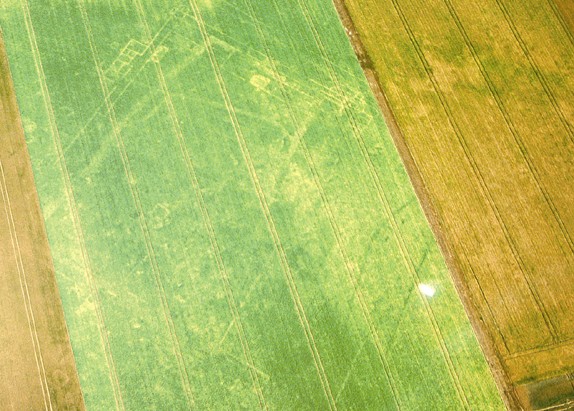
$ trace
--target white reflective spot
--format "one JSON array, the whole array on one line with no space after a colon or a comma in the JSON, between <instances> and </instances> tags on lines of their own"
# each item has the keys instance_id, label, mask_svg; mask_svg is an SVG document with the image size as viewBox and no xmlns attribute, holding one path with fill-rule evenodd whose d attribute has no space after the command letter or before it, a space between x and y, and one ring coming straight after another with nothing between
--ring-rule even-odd
<instances>
[{"instance_id":1,"label":"white reflective spot","mask_svg":"<svg viewBox=\"0 0 574 411\"><path fill-rule=\"evenodd\" d=\"M429 297L433 297L436 292L436 290L433 286L426 284L424 284L422 283L418 285L419 291L424 295Z\"/></svg>"}]
</instances>

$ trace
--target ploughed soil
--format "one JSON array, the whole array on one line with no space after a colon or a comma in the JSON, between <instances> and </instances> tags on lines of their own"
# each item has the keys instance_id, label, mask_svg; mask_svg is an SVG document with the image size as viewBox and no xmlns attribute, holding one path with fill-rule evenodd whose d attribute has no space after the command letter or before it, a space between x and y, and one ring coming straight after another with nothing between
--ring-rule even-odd
<instances>
[{"instance_id":1,"label":"ploughed soil","mask_svg":"<svg viewBox=\"0 0 574 411\"><path fill-rule=\"evenodd\" d=\"M0 37L0 295L0 410L39 410L43 409L74 410L84 409L83 400L55 277L50 252L36 190L2 38Z\"/></svg>"}]
</instances>

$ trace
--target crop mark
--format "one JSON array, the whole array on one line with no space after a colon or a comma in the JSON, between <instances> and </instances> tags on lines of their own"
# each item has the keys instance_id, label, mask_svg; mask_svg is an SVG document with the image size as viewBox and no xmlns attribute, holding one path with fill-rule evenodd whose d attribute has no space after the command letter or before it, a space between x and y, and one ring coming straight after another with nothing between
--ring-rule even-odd
<instances>
[{"instance_id":1,"label":"crop mark","mask_svg":"<svg viewBox=\"0 0 574 411\"><path fill-rule=\"evenodd\" d=\"M173 127L186 167L187 173L197 198L206 230L207 230L225 292L228 306L233 319L221 342L221 344L233 324L235 325L248 369L262 409L268 409L258 375L261 371L255 367L250 347L241 320L235 297L233 293L227 270L225 266L212 222L203 197L193 162L186 145L185 139L161 65L159 61L154 61L156 72ZM141 21L148 37L151 49L155 51L155 46L150 33L150 29L141 4L139 0L134 0Z\"/></svg>"},{"instance_id":2,"label":"crop mark","mask_svg":"<svg viewBox=\"0 0 574 411\"><path fill-rule=\"evenodd\" d=\"M363 351L367 341L363 341L360 346L357 352L352 361L348 366L348 370L339 389L335 397L335 401L337 401L344 391L352 374L356 364L359 358ZM398 408L398 404L396 404L397 406Z\"/></svg>"},{"instance_id":3,"label":"crop mark","mask_svg":"<svg viewBox=\"0 0 574 411\"><path fill-rule=\"evenodd\" d=\"M26 272L23 262L15 223L12 211L12 207L6 182L2 161L0 161L0 190L4 204L4 208L9 227L10 234L19 280L23 300L32 344L34 352L34 356L37 367L45 409L53 410L50 394L50 388L48 383L43 359L32 305L28 287Z\"/></svg>"},{"instance_id":4,"label":"crop mark","mask_svg":"<svg viewBox=\"0 0 574 411\"><path fill-rule=\"evenodd\" d=\"M223 343L226 339L231 330L235 324L235 320L233 319L232 319L226 329L221 338L218 342L216 346L219 347L221 347Z\"/></svg>"},{"instance_id":5,"label":"crop mark","mask_svg":"<svg viewBox=\"0 0 574 411\"><path fill-rule=\"evenodd\" d=\"M484 79L490 92L496 103L498 108L504 119L507 127L511 134L516 145L517 145L531 175L557 223L560 228L561 232L571 251L574 255L574 244L556 206L553 201L546 188L541 182L539 171L536 167L509 114L506 109L504 104L493 83L466 31L451 1L452 0L443 0L447 7L474 60Z\"/></svg>"},{"instance_id":6,"label":"crop mark","mask_svg":"<svg viewBox=\"0 0 574 411\"><path fill-rule=\"evenodd\" d=\"M144 69L148 62L158 59L169 49L163 47L159 53L154 52L150 52L150 43L144 44L134 39L130 39L126 45L121 49L119 54L107 69L102 70L107 80L112 81L113 86L109 90L110 95L109 99L112 104L121 98L138 77L137 75ZM156 44L164 41L171 33L166 29L173 26L173 22L186 16L181 8L176 8L170 13L169 17L153 36L152 41ZM91 125L94 120L101 112L106 110L106 103L102 102L85 122L83 127L76 133L76 137L69 142L65 152L73 145L76 140L80 138ZM129 63L121 67L114 76L112 73L112 65L120 66L119 60L125 62L129 59ZM127 82L121 87L120 80L127 78ZM133 67L137 62L141 62L134 72ZM195 58L194 54L191 59ZM129 73L133 74L128 77Z\"/></svg>"},{"instance_id":7,"label":"crop mark","mask_svg":"<svg viewBox=\"0 0 574 411\"><path fill-rule=\"evenodd\" d=\"M375 186L380 201L392 227L395 240L399 248L404 262L415 284L421 283L414 266L411 255L409 253L388 200L377 172L357 124L353 114L348 107L348 100L342 87L323 43L322 42L317 30L316 25L304 0L297 0L311 30L317 46L321 53L329 69L329 75L331 79L336 86L342 101L345 102L345 113L352 128L353 135L360 149L371 178ZM444 341L441 330L434 315L434 313L427 300L423 295L419 293L419 297L431 322L436 340L447 364L448 370L453 380L454 385L459 398L466 408L470 408L469 404L457 373L452 359Z\"/></svg>"},{"instance_id":8,"label":"crop mark","mask_svg":"<svg viewBox=\"0 0 574 411\"><path fill-rule=\"evenodd\" d=\"M481 190L494 213L497 221L511 250L513 258L517 263L539 310L542 316L546 327L553 338L556 338L556 331L545 309L540 297L526 272L525 264L507 227L487 185L480 169L476 161L472 155L471 151L456 120L433 72L422 50L404 13L396 0L391 0L394 8L401 21L404 28L431 83L459 143L465 154L465 157L471 167L471 169L477 180Z\"/></svg>"},{"instance_id":9,"label":"crop mark","mask_svg":"<svg viewBox=\"0 0 574 411\"><path fill-rule=\"evenodd\" d=\"M251 18L255 22L258 34L263 43L267 58L271 65L273 71L274 77L280 86L280 90L288 111L290 120L295 130L297 140L304 154L306 161L312 172L314 183L319 192L333 232L337 243L338 249L345 264L346 271L365 320L372 338L387 379L391 388L394 402L398 409L401 408L398 398L398 392L390 370L389 366L383 353L384 350L363 295L353 271L355 270L344 248L340 229L337 224L331 208L331 206L320 180L320 177L310 152L305 141L304 134L300 128L293 109L291 99L285 88L285 83L279 73L271 54L268 43L260 25L252 5L249 0L246 0L245 3L251 14ZM335 402L344 389L348 375L334 400ZM274 1L275 8L278 10L276 1ZM280 20L282 18L279 12Z\"/></svg>"},{"instance_id":10,"label":"crop mark","mask_svg":"<svg viewBox=\"0 0 574 411\"><path fill-rule=\"evenodd\" d=\"M111 82L116 80L120 77L127 76L131 70L133 61L138 57L142 57L149 47L134 39L130 39L126 45L121 49L118 57L113 61L108 69L104 71L107 80Z\"/></svg>"},{"instance_id":11,"label":"crop mark","mask_svg":"<svg viewBox=\"0 0 574 411\"><path fill-rule=\"evenodd\" d=\"M574 143L574 131L567 119L551 88L548 83L545 76L532 56L525 42L517 28L507 8L501 0L495 0L515 38L523 52L536 76L543 88L545 92L568 135L572 143Z\"/></svg>"},{"instance_id":12,"label":"crop mark","mask_svg":"<svg viewBox=\"0 0 574 411\"><path fill-rule=\"evenodd\" d=\"M188 0L206 46L211 63L237 139L254 187L276 249L279 255L281 263L298 316L305 333L319 377L329 405L329 409L337 409L328 379L306 314L284 250L280 240L255 169L232 103L229 95L218 63L212 47L210 38L205 26L203 18L195 0Z\"/></svg>"},{"instance_id":13,"label":"crop mark","mask_svg":"<svg viewBox=\"0 0 574 411\"><path fill-rule=\"evenodd\" d=\"M225 357L226 357L239 364L246 367L252 372L257 375L260 376L266 380L270 380L271 379L270 375L261 370L253 365L247 362L241 361L241 359L233 355L228 353L224 353ZM268 409L267 405L265 403L265 409Z\"/></svg>"},{"instance_id":14,"label":"crop mark","mask_svg":"<svg viewBox=\"0 0 574 411\"><path fill-rule=\"evenodd\" d=\"M22 0L21 3L27 32L32 50L34 62L40 83L46 112L47 112L54 145L58 156L58 163L63 175L65 184L67 201L71 211L73 224L80 247L85 271L85 275L89 285L91 295L95 302L96 314L98 325L98 330L106 358L108 373L112 387L116 407L121 410L125 409L122 393L110 344L101 302L93 274L92 265L86 247L86 243L69 172L67 166L59 130L56 122L54 110L50 95L39 49L29 7L27 0Z\"/></svg>"},{"instance_id":15,"label":"crop mark","mask_svg":"<svg viewBox=\"0 0 574 411\"><path fill-rule=\"evenodd\" d=\"M177 334L161 277L161 272L156 257L149 229L147 225L138 187L132 171L128 154L118 124L114 108L110 100L110 95L101 66L87 12L83 0L78 0L77 4L81 12L82 20L88 39L95 68L98 74L101 89L107 110L114 137L116 141L129 188L138 216L138 220L154 277L158 290L164 316L172 342L172 347L177 363L183 389L188 405L193 408L194 400L188 374Z\"/></svg>"}]
</instances>

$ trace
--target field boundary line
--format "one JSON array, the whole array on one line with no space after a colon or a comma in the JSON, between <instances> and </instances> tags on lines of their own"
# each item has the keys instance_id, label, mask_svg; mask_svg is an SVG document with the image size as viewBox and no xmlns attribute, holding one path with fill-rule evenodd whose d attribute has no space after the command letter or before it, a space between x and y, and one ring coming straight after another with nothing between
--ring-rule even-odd
<instances>
[{"instance_id":1,"label":"field boundary line","mask_svg":"<svg viewBox=\"0 0 574 411\"><path fill-rule=\"evenodd\" d=\"M456 262L451 249L446 244L443 234L437 231L439 226L437 213L435 209L430 195L427 189L428 185L419 163L409 147L405 144L403 134L401 130L376 72L372 67L373 63L367 52L351 18L349 10L343 0L333 0L339 13L344 26L353 36L350 40L371 88L382 112L394 142L408 171L408 176L415 189L425 215L439 244L440 251L447 264L448 269L462 278L461 262ZM459 293L464 295L469 301L463 299L463 304L470 304L474 307L478 304L482 304L486 306L499 338L507 352L510 351L486 297L485 293L479 281L474 268L465 253L456 256L464 257L464 262L470 271L482 297L483 302L479 303L467 296L470 292L459 285L461 281L453 277L455 287ZM479 328L476 324L478 320L474 319L471 323L476 333ZM472 308L472 316L479 317L477 308ZM452 234L456 239L456 233L449 230ZM487 333L490 340L494 337ZM496 283L497 290L501 293ZM481 328L481 333L485 333ZM484 339L483 335L479 336Z\"/></svg>"},{"instance_id":2,"label":"field boundary line","mask_svg":"<svg viewBox=\"0 0 574 411\"><path fill-rule=\"evenodd\" d=\"M426 58L401 8L398 4L397 0L391 0L395 10L401 21L404 28L431 83L453 130L471 168L487 201L491 208L511 250L513 258L517 263L539 310L543 318L546 327L552 338L555 338L556 333L553 325L548 316L540 297L533 288L529 278L526 274L526 270L524 262L510 233L494 200L482 173L467 144L458 124L455 119L436 78L433 73L429 63Z\"/></svg>"},{"instance_id":3,"label":"field boundary line","mask_svg":"<svg viewBox=\"0 0 574 411\"><path fill-rule=\"evenodd\" d=\"M60 134L55 117L54 109L51 99L33 24L29 7L28 0L21 0L27 30L36 69L40 82L45 109L47 113L51 131L53 143L58 156L58 162L65 184L67 201L71 211L73 224L80 246L86 278L90 288L90 292L95 303L99 334L106 358L108 371L117 409L125 411L125 406L109 339L101 302L93 273L92 265L87 251L85 239L69 171L67 167Z\"/></svg>"},{"instance_id":4,"label":"field boundary line","mask_svg":"<svg viewBox=\"0 0 574 411\"><path fill-rule=\"evenodd\" d=\"M543 88L545 92L569 137L572 143L574 143L574 131L565 115L550 86L547 81L546 77L539 67L533 56L532 56L526 43L522 37L510 13L502 0L495 0L515 38L536 76Z\"/></svg>"},{"instance_id":5,"label":"field boundary line","mask_svg":"<svg viewBox=\"0 0 574 411\"><path fill-rule=\"evenodd\" d=\"M534 164L528 150L524 144L521 137L504 104L491 79L461 21L451 0L443 0L449 11L472 56L474 61L486 83L489 90L496 103L499 110L502 115L515 143L518 147L532 177L536 183L536 185L549 207L569 247L572 254L574 254L574 244L557 208L551 198L545 187L540 180L540 175L537 168Z\"/></svg>"},{"instance_id":6,"label":"field boundary line","mask_svg":"<svg viewBox=\"0 0 574 411\"><path fill-rule=\"evenodd\" d=\"M99 80L103 97L106 104L109 119L122 163L130 192L138 215L138 220L147 254L150 259L150 264L161 302L164 317L172 342L173 353L176 359L182 385L188 406L193 407L194 401L189 378L179 340L174 324L164 287L161 278L161 272L158 265L150 233L147 224L135 178L132 172L130 162L118 124L114 108L109 99L109 92L104 78L99 59L84 0L77 0L77 4L80 10L85 31L87 35L94 64Z\"/></svg>"},{"instance_id":7,"label":"field boundary line","mask_svg":"<svg viewBox=\"0 0 574 411\"><path fill-rule=\"evenodd\" d=\"M5 212L10 232L11 241L17 269L29 330L39 377L45 409L53 410L52 402L44 364L32 305L27 282L26 271L23 262L14 219L2 161L0 159L0 173L1 177L0 186L0 190L4 204Z\"/></svg>"},{"instance_id":8,"label":"field boundary line","mask_svg":"<svg viewBox=\"0 0 574 411\"><path fill-rule=\"evenodd\" d=\"M233 106L218 63L201 13L195 0L188 0L205 43L213 69L237 139L249 173L275 246L288 284L291 296L295 304L297 313L305 334L322 385L329 405L329 409L337 409L331 389L309 321L303 305L287 259L286 253L281 243L256 172L255 168Z\"/></svg>"},{"instance_id":9,"label":"field boundary line","mask_svg":"<svg viewBox=\"0 0 574 411\"><path fill-rule=\"evenodd\" d=\"M250 12L252 19L255 23L257 28L258 34L263 43L266 55L271 67L276 81L279 84L282 96L288 110L290 120L294 128L297 140L301 144L306 161L312 172L315 185L319 192L334 235L350 281L359 304L362 313L372 339L380 361L392 391L392 396L397 409L401 409L398 392L396 385L385 357L383 353L384 350L368 308L357 281L354 275L350 260L344 248L341 236L340 229L336 223L328 198L320 181L320 177L310 152L304 138L304 134L300 131L293 107L291 98L286 90L285 85L273 58L266 38L261 27L260 22L256 15L250 0L243 0ZM273 3L277 11L278 9L277 2L274 0ZM336 96L330 95L332 101L336 101ZM283 21L281 14L279 12L279 18Z\"/></svg>"},{"instance_id":10,"label":"field boundary line","mask_svg":"<svg viewBox=\"0 0 574 411\"><path fill-rule=\"evenodd\" d=\"M389 98L373 62L359 33L357 26L351 17L351 12L347 4L342 0L334 0L334 3L370 87L387 124L393 141L408 172L409 179L413 185L423 211L433 233L451 276L455 288L461 300L475 335L480 344L481 351L490 367L497 389L501 396L504 403L507 408L515 407L518 402L510 381L503 367L503 354L499 350L499 346L492 328L483 326L484 322L490 315L503 347L509 352L508 348L478 280L477 274L465 253L460 254L452 244L457 244L446 240L451 234L456 241L456 231L447 230L442 227L441 211L439 206L429 192L426 177L422 172L422 168L411 149L406 143L403 131L391 106ZM479 296L471 292L470 283L465 277L464 264L469 267L470 272L480 291ZM483 304L486 308L486 313L479 309ZM464 262L460 257L464 255Z\"/></svg>"},{"instance_id":11,"label":"field boundary line","mask_svg":"<svg viewBox=\"0 0 574 411\"><path fill-rule=\"evenodd\" d=\"M268 409L259 379L258 370L255 366L250 347L243 326L227 270L223 261L214 228L205 203L194 165L185 142L185 137L180 125L171 94L168 87L160 61L154 61L154 64L160 85L177 140L179 145L189 178L196 195L197 200L200 208L205 228L207 230L226 296L228 306L236 329L251 378L258 397L259 404L262 409ZM150 39L149 43L152 50L155 49L154 41L150 35L150 29L143 9L140 0L134 0L143 25L147 35Z\"/></svg>"},{"instance_id":12,"label":"field boundary line","mask_svg":"<svg viewBox=\"0 0 574 411\"><path fill-rule=\"evenodd\" d=\"M339 92L345 113L351 126L352 134L356 141L366 165L384 211L392 228L394 237L401 254L404 263L416 287L420 282L417 271L391 208L386 194L358 126L355 118L348 105L345 90L341 85L335 70L317 30L316 25L307 6L306 0L297 0L311 30L318 47L328 67L331 80ZM418 293L419 299L425 309L428 319L431 323L436 341L441 351L456 392L465 408L470 408L466 394L464 390L450 354L443 338L442 333L430 304L422 294Z\"/></svg>"}]
</instances>

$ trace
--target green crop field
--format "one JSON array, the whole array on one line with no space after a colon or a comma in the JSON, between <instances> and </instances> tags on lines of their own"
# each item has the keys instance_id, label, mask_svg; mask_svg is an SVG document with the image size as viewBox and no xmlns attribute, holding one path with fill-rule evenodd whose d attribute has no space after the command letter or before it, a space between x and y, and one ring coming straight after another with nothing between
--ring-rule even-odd
<instances>
[{"instance_id":1,"label":"green crop field","mask_svg":"<svg viewBox=\"0 0 574 411\"><path fill-rule=\"evenodd\" d=\"M0 19L86 407L91 410L130 409L393 409L414 410L503 409L503 404L430 229L370 89L330 0L245 1L203 0L53 0L49 1L2 0Z\"/></svg>"}]
</instances>

